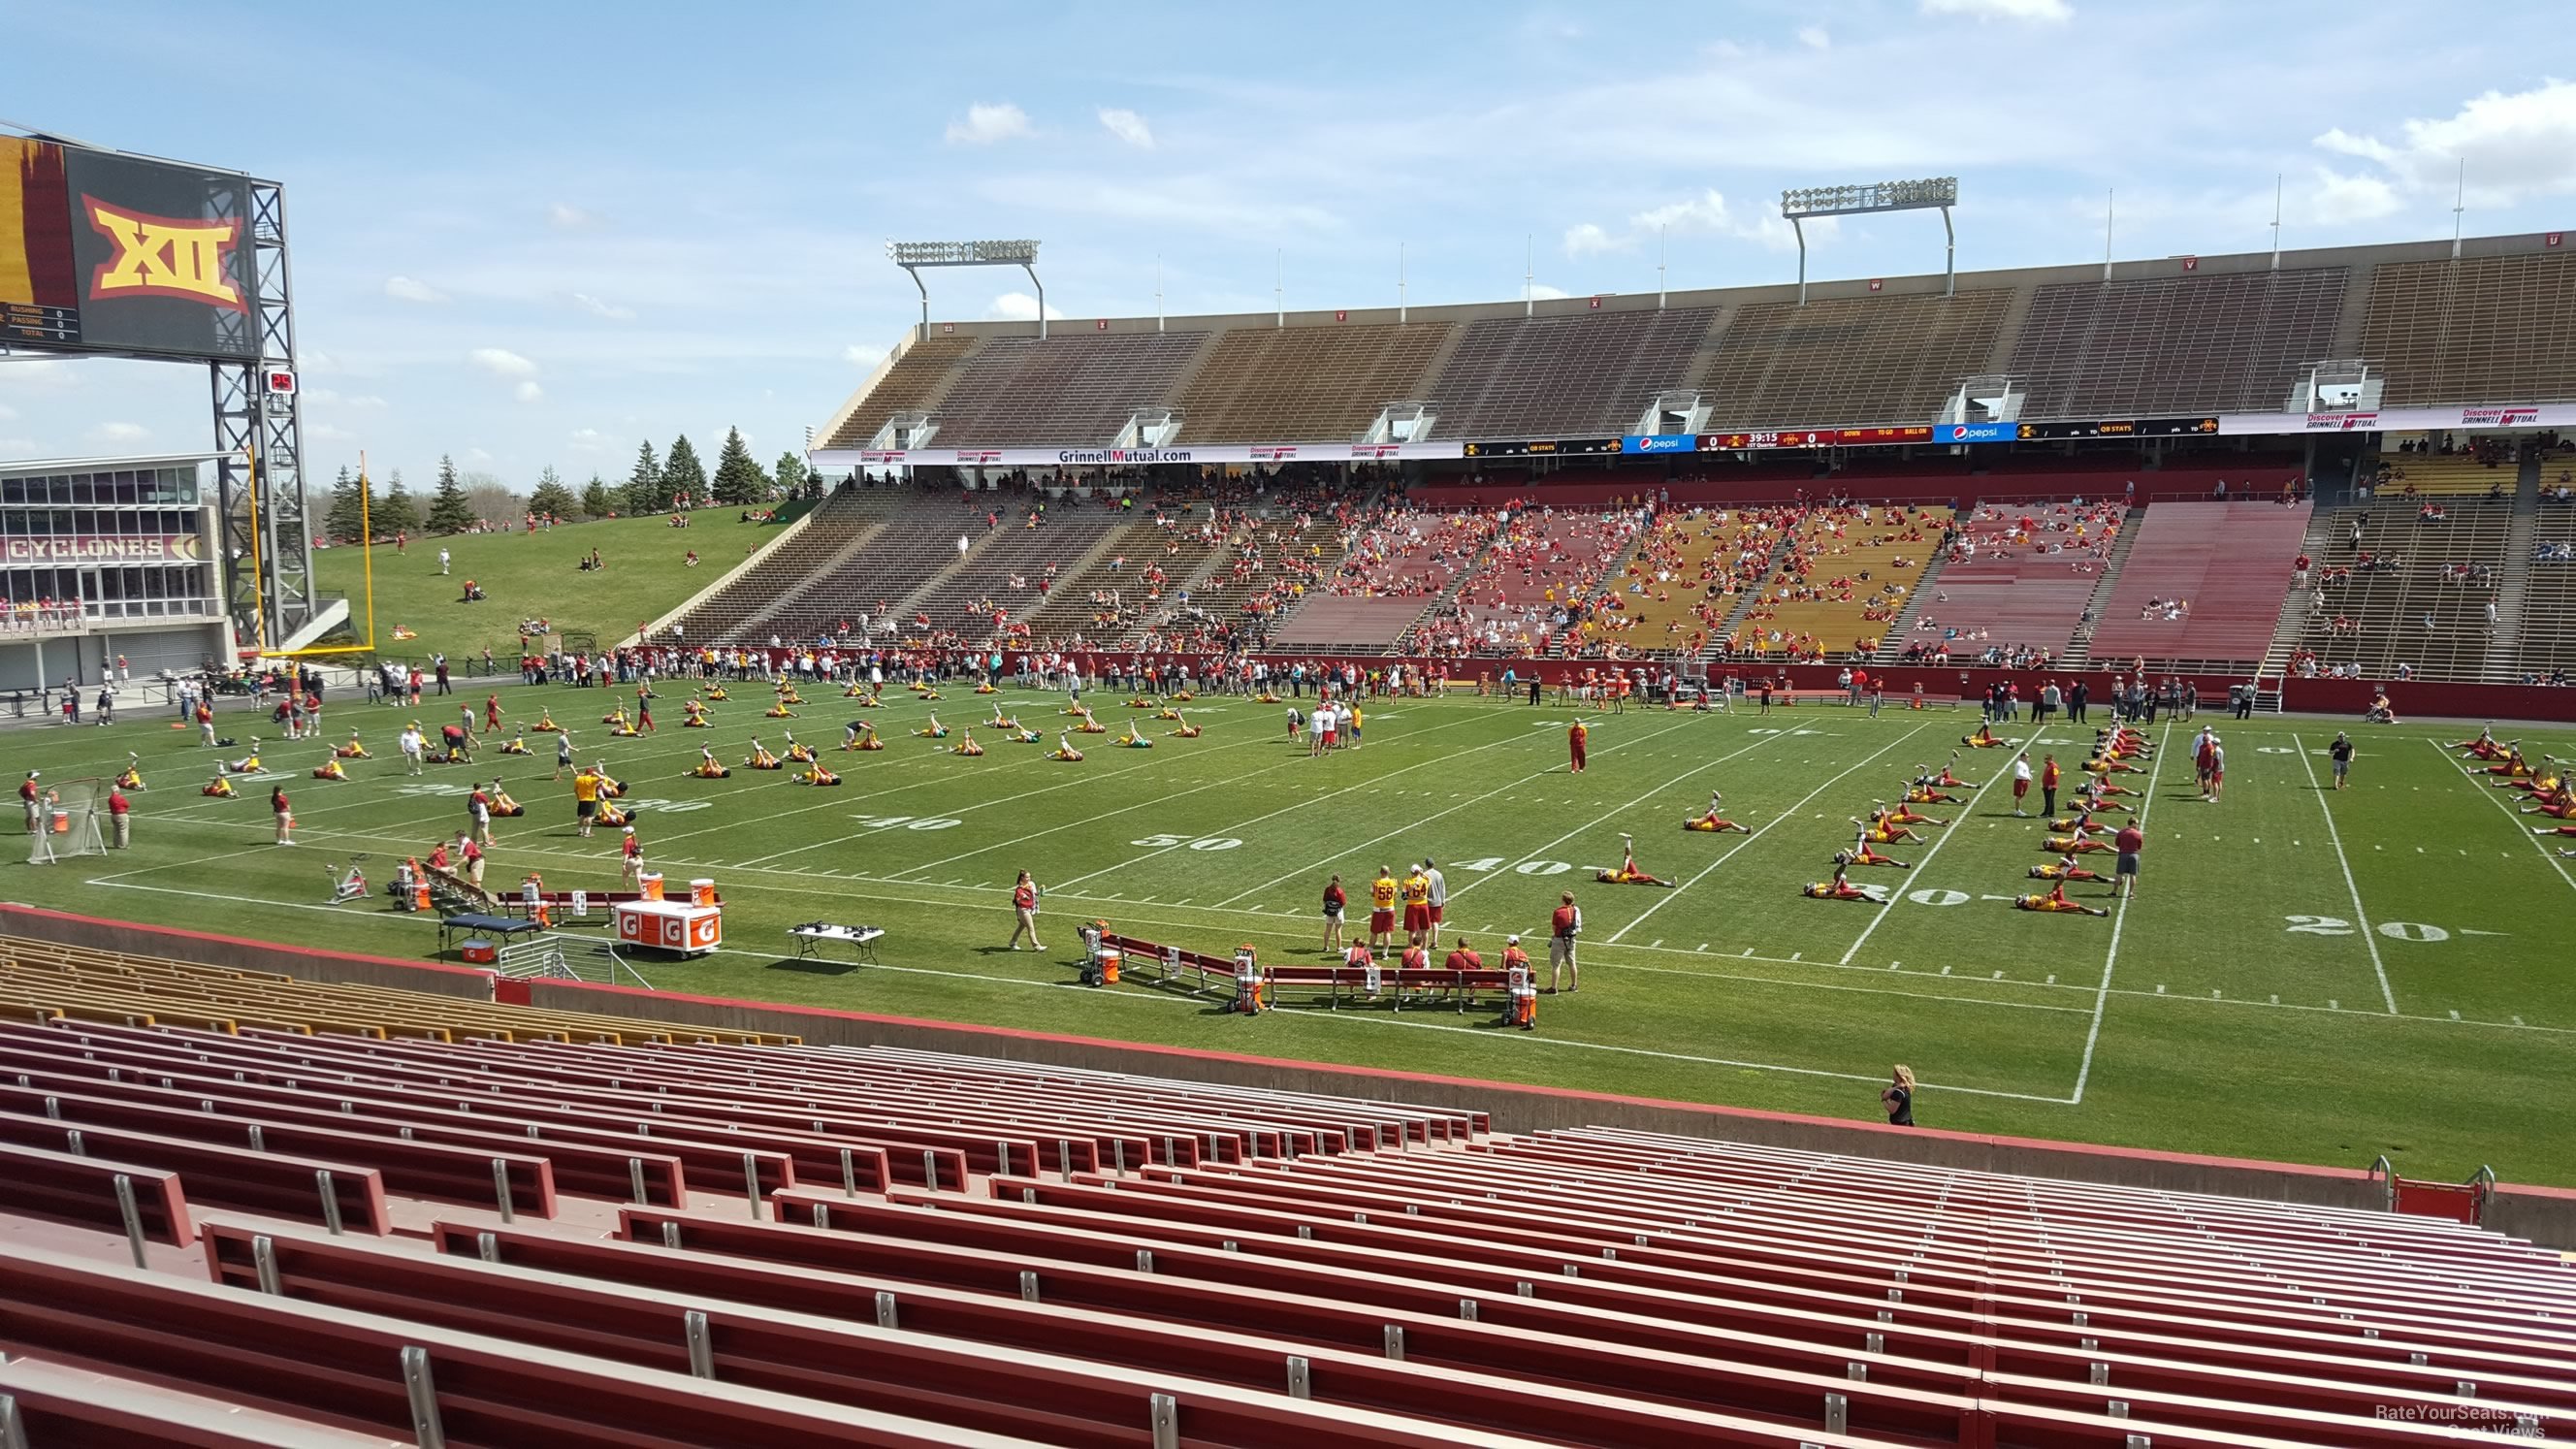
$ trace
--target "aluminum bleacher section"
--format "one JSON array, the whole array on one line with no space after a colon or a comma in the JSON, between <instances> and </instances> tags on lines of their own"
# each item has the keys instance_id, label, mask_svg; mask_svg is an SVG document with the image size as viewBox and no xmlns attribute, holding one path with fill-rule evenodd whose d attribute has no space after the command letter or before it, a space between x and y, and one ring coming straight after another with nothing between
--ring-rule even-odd
<instances>
[{"instance_id":1,"label":"aluminum bleacher section","mask_svg":"<svg viewBox=\"0 0 2576 1449\"><path fill-rule=\"evenodd\" d=\"M2152 415L2278 410L2300 378L2300 366L2328 356L2345 297L2348 268L2328 267L2071 283L2036 287L2007 371L2026 379L2025 417L2108 417L2133 412Z\"/></svg>"},{"instance_id":2,"label":"aluminum bleacher section","mask_svg":"<svg viewBox=\"0 0 2576 1449\"><path fill-rule=\"evenodd\" d=\"M1309 591L1299 606L1272 629L1269 643L1274 650L1379 653L1391 649L1423 613L1431 600L1421 598L1338 597Z\"/></svg>"},{"instance_id":3,"label":"aluminum bleacher section","mask_svg":"<svg viewBox=\"0 0 2576 1449\"><path fill-rule=\"evenodd\" d=\"M2478 498L2444 497L2428 502L2443 515L2438 522L2424 519L2428 501L2384 496L2370 503L2336 511L2323 530L2325 544L2312 559L2311 580L2299 618L2293 660L2327 671L2349 664L2372 682L2396 678L2401 663L2419 680L2476 681L2482 674L2491 634L2484 614L2504 571L2514 504Z\"/></svg>"},{"instance_id":4,"label":"aluminum bleacher section","mask_svg":"<svg viewBox=\"0 0 2576 1449\"><path fill-rule=\"evenodd\" d=\"M1369 427L1385 403L1417 399L1425 373L1453 328L1449 322L1414 324L1363 324L1285 328L1235 328L1222 332L1195 375L1174 399L1182 414L1181 443L1248 443L1355 438Z\"/></svg>"},{"instance_id":5,"label":"aluminum bleacher section","mask_svg":"<svg viewBox=\"0 0 2576 1449\"><path fill-rule=\"evenodd\" d=\"M1625 433L1662 391L1683 386L1695 370L1715 309L1685 307L1668 310L1603 312L1597 315L1488 318L1466 324L1447 362L1423 386L1433 404L1432 437L1464 439Z\"/></svg>"},{"instance_id":6,"label":"aluminum bleacher section","mask_svg":"<svg viewBox=\"0 0 2576 1449\"><path fill-rule=\"evenodd\" d=\"M2380 457L2387 479L2376 486L2379 495L2413 493L2418 496L2485 498L2491 496L2512 497L2518 485L2519 464L2508 450L2483 458L2470 452L2440 453L2383 452Z\"/></svg>"},{"instance_id":7,"label":"aluminum bleacher section","mask_svg":"<svg viewBox=\"0 0 2576 1449\"><path fill-rule=\"evenodd\" d=\"M743 630L833 565L848 551L864 545L898 510L903 499L894 490L852 489L834 493L817 507L794 534L777 541L681 617L682 639L689 644L740 643Z\"/></svg>"},{"instance_id":8,"label":"aluminum bleacher section","mask_svg":"<svg viewBox=\"0 0 2576 1449\"><path fill-rule=\"evenodd\" d=\"M2308 503L2167 501L2143 510L2134 524L2136 536L2091 639L2091 659L2096 667L2123 671L2143 659L2148 672L2251 673L2264 659L2276 629L2312 509ZM2161 607L2148 619L2149 603L2188 602L2186 616L2168 620Z\"/></svg>"},{"instance_id":9,"label":"aluminum bleacher section","mask_svg":"<svg viewBox=\"0 0 2576 1449\"><path fill-rule=\"evenodd\" d=\"M1638 508L1598 510L1544 508L1524 509L1464 573L1452 605L1416 632L1460 642L1461 651L1499 657L1535 657L1541 639L1572 642L1551 620L1559 607L1589 596L1605 575L1632 552L1640 526Z\"/></svg>"},{"instance_id":10,"label":"aluminum bleacher section","mask_svg":"<svg viewBox=\"0 0 2576 1449\"><path fill-rule=\"evenodd\" d=\"M2576 259L2560 251L2378 263L2370 277L2359 348L2386 379L2381 407L2438 406L2466 403L2540 403L2576 399Z\"/></svg>"},{"instance_id":11,"label":"aluminum bleacher section","mask_svg":"<svg viewBox=\"0 0 2576 1449\"><path fill-rule=\"evenodd\" d=\"M2123 507L2114 502L2089 504L2081 511L2066 503L1979 505L1958 519L1955 544L1905 634L1887 636L1878 657L1884 664L1932 659L1946 649L1946 662L1976 661L1997 649L2005 662L2036 653L2032 665L2042 667L2068 652L2122 523Z\"/></svg>"},{"instance_id":12,"label":"aluminum bleacher section","mask_svg":"<svg viewBox=\"0 0 2576 1449\"><path fill-rule=\"evenodd\" d=\"M990 337L960 362L936 411L936 447L1077 444L1107 445L1114 441L1136 411L1165 402L1211 341L1206 332L1073 333L1045 337Z\"/></svg>"},{"instance_id":13,"label":"aluminum bleacher section","mask_svg":"<svg viewBox=\"0 0 2576 1449\"><path fill-rule=\"evenodd\" d=\"M1605 613L1595 615L1596 630L1627 656L1697 656L1719 632L1742 593L1759 585L1782 538L1782 524L1796 512L1790 509L1721 509L1702 506L1663 513L1619 578L1614 600L1605 600Z\"/></svg>"},{"instance_id":14,"label":"aluminum bleacher section","mask_svg":"<svg viewBox=\"0 0 2576 1449\"><path fill-rule=\"evenodd\" d=\"M1845 505L1811 510L1800 523L1778 567L1744 611L1732 638L1724 643L1728 657L1749 660L1845 660L1872 655L1906 607L1914 584L1926 572L1954 513L1948 508L1930 509L1897 505Z\"/></svg>"},{"instance_id":15,"label":"aluminum bleacher section","mask_svg":"<svg viewBox=\"0 0 2576 1449\"><path fill-rule=\"evenodd\" d=\"M954 632L971 646L994 637L993 620L977 610L989 602L1019 619L1041 603L1035 582L1051 564L1062 573L1080 565L1128 517L1103 506L1072 507L1062 502L1048 507L1041 526L1028 527L1026 509L1002 509L1000 523L988 529L979 526L968 534L973 548L932 582L914 601L912 614L897 623L903 638L920 638L922 628ZM1009 587L1012 577L1022 578L1026 586L1018 591Z\"/></svg>"},{"instance_id":16,"label":"aluminum bleacher section","mask_svg":"<svg viewBox=\"0 0 2576 1449\"><path fill-rule=\"evenodd\" d=\"M1498 1137L1483 1113L903 1049L386 1042L63 1025L0 1027L0 1103L50 1102L25 1131L95 1134L150 1173L158 1147L120 1124L181 1122L202 1136L338 1129L336 1171L383 1190L403 1155L480 1132L555 1170L560 1225L490 1204L390 1197L378 1226L290 1205L203 1208L189 1272L164 1244L128 1256L91 1203L0 1239L0 1394L27 1382L52 1416L76 1382L104 1409L141 1379L179 1423L253 1404L280 1446L306 1423L404 1441L585 1448L690 1444L1465 1445L1979 1446L1983 1449L2380 1449L2576 1431L2576 1282L2554 1254L2450 1221L2025 1178L1605 1128ZM51 1182L53 1158L24 1157L58 1192L96 1190L89 1162ZM614 1152L634 1169L585 1177L567 1165Z\"/></svg>"},{"instance_id":17,"label":"aluminum bleacher section","mask_svg":"<svg viewBox=\"0 0 2576 1449\"><path fill-rule=\"evenodd\" d=\"M843 623L867 625L880 643L909 619L888 619L888 611L958 562L957 538L975 539L985 533L984 508L982 494L973 499L919 488L856 491L873 507L888 511L861 547L842 553L833 564L785 590L769 611L733 631L724 642L759 644L774 636L786 641L836 636Z\"/></svg>"},{"instance_id":18,"label":"aluminum bleacher section","mask_svg":"<svg viewBox=\"0 0 2576 1449\"><path fill-rule=\"evenodd\" d=\"M1876 423L1894 419L1932 419L1966 376L1984 369L2014 294L2010 287L1963 290L1955 296L1909 295L1810 299L1803 307L1794 302L1750 302L1734 310L1704 373L1693 381L1710 399L1714 427L1764 427Z\"/></svg>"},{"instance_id":19,"label":"aluminum bleacher section","mask_svg":"<svg viewBox=\"0 0 2576 1449\"><path fill-rule=\"evenodd\" d=\"M969 336L940 335L913 340L830 430L825 446L840 448L865 448L896 413L925 411L937 403L956 374L957 365L972 353L980 339Z\"/></svg>"}]
</instances>

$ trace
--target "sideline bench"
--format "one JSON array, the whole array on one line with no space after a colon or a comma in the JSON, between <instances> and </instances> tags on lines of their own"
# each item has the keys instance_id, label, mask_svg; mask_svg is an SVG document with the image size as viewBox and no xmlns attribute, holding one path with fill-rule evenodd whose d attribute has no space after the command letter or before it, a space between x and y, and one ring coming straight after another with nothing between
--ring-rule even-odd
<instances>
[{"instance_id":1,"label":"sideline bench","mask_svg":"<svg viewBox=\"0 0 2576 1449\"><path fill-rule=\"evenodd\" d=\"M1434 991L1455 999L1456 1009L1464 1014L1469 992L1493 991L1496 1005L1508 1010L1511 973L1501 969L1459 969L1432 967L1411 969L1289 965L1264 968L1265 997L1275 1007L1281 1003L1282 988L1324 994L1329 1009L1338 1009L1346 993L1356 1006L1385 999L1399 1012L1410 995L1418 1005L1424 995Z\"/></svg>"}]
</instances>

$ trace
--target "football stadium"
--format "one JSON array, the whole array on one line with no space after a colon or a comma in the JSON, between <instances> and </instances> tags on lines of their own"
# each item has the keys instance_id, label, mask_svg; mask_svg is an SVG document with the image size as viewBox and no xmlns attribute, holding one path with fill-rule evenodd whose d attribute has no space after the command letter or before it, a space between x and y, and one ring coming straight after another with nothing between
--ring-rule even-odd
<instances>
[{"instance_id":1,"label":"football stadium","mask_svg":"<svg viewBox=\"0 0 2576 1449\"><path fill-rule=\"evenodd\" d=\"M1463 301L1087 316L949 317L933 287L985 266L1038 280L1039 241L887 242L919 311L846 388L799 399L807 439L769 474L731 437L713 486L646 458L615 508L513 495L498 517L409 513L308 422L282 180L19 128L0 147L0 354L71 371L137 362L211 381L212 425L186 446L0 460L0 722L24 823L0 896L0 1446L1082 1445L2411 1446L2576 1435L2576 952L2576 263L2558 230L1960 268L1952 217L1975 175L1784 189L1796 279ZM1929 227L1952 251L1913 275L1809 276L1806 244L1833 224ZM334 247L326 203L295 244Z\"/></svg>"}]
</instances>

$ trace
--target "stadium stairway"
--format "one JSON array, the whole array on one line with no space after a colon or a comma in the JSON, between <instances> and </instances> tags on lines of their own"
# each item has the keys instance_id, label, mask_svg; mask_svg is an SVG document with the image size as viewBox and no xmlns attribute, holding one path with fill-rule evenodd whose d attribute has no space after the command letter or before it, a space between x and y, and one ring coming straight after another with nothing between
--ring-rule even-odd
<instances>
[{"instance_id":1,"label":"stadium stairway","mask_svg":"<svg viewBox=\"0 0 2576 1449\"><path fill-rule=\"evenodd\" d=\"M1734 604L1712 632L1711 638L1697 657L1703 664L1730 659L1727 643L1744 625L1745 617L1759 601L1767 584L1777 573L1786 554L1798 539L1804 519L1801 515L1780 530L1778 539L1763 561L1761 569L1746 586L1739 589Z\"/></svg>"},{"instance_id":2,"label":"stadium stairway","mask_svg":"<svg viewBox=\"0 0 2576 1449\"><path fill-rule=\"evenodd\" d=\"M2273 639L2257 672L2257 679L2283 680L2286 676L2290 659L2305 628L2309 603L2308 591L2294 587L2285 595ZM2313 511L2300 545L2300 553L2313 561L2324 557L2335 515L2322 508Z\"/></svg>"},{"instance_id":3,"label":"stadium stairway","mask_svg":"<svg viewBox=\"0 0 2576 1449\"><path fill-rule=\"evenodd\" d=\"M1899 615L1890 622L1877 650L1871 656L1871 664L1886 665L1899 663L1915 621L1938 590L1938 581L1949 560L1948 549L1936 549L1926 570L1915 580L1912 591ZM1976 511L1972 506L1970 516Z\"/></svg>"},{"instance_id":4,"label":"stadium stairway","mask_svg":"<svg viewBox=\"0 0 2576 1449\"><path fill-rule=\"evenodd\" d=\"M2138 536L2143 515L2133 511L2114 543L2110 554L2083 611L2082 619L2058 667L2067 673L2079 673L2091 667L2092 641L2104 609L2114 593L2120 575Z\"/></svg>"},{"instance_id":5,"label":"stadium stairway","mask_svg":"<svg viewBox=\"0 0 2576 1449\"><path fill-rule=\"evenodd\" d=\"M2529 602L2538 528L2538 497L2543 460L2536 449L2526 448L2519 470L2512 516L2495 595L2498 619L2479 678L2485 683L2516 683L2521 678L2523 629Z\"/></svg>"}]
</instances>

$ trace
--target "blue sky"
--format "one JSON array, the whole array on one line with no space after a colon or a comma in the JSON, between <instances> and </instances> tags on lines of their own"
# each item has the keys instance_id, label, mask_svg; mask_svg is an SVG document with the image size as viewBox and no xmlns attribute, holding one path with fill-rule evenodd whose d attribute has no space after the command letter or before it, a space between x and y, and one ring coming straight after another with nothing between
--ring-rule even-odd
<instances>
[{"instance_id":1,"label":"blue sky","mask_svg":"<svg viewBox=\"0 0 2576 1449\"><path fill-rule=\"evenodd\" d=\"M0 117L93 143L250 169L288 186L311 461L321 478L359 454L423 483L441 452L522 489L549 463L573 480L625 472L639 440L688 433L706 455L737 424L766 463L822 421L918 314L913 285L881 255L886 238L1042 237L1049 307L1075 319L1153 311L1158 257L1168 312L1268 310L1277 256L1290 308L1391 305L1401 244L1415 304L1519 297L1527 238L1541 295L1653 290L1659 234L1675 288L1789 280L1796 264L1775 204L1781 187L1956 173L1962 268L2090 260L2102 254L2105 190L2117 189L2115 250L2123 257L2265 249L2280 174L2288 247L2448 235L2457 157L2467 156L2470 233L2555 229L2576 218L2576 84L2555 80L2533 39L2561 33L2562 5L2205 4L2096 0L1881 0L1803 4L1033 5L380 5L129 1L110 11L17 0L0 17L18 54ZM209 439L205 378L186 367L0 360L0 458L202 446ZM1939 267L1938 222L1916 214L1810 231L1815 276L1894 275ZM934 275L935 318L1033 316L1023 277L1000 270Z\"/></svg>"}]
</instances>

